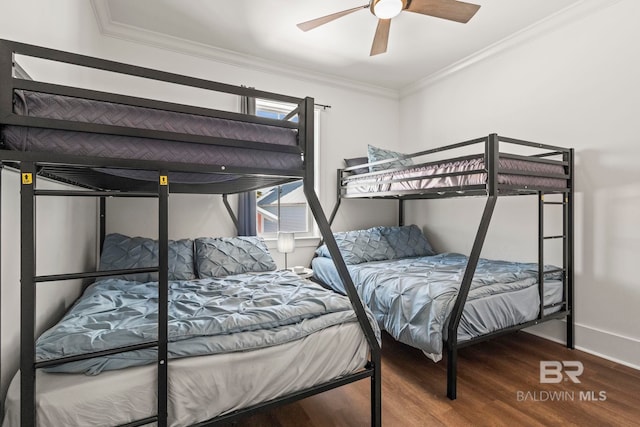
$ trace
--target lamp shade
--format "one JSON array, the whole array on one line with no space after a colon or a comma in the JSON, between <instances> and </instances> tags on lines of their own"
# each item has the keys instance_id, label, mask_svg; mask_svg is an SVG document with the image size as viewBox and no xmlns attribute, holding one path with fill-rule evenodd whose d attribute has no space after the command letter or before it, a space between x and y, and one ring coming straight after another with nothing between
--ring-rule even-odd
<instances>
[{"instance_id":1,"label":"lamp shade","mask_svg":"<svg viewBox=\"0 0 640 427\"><path fill-rule=\"evenodd\" d=\"M295 236L293 232L279 232L277 242L277 250L281 253L290 253L294 251L295 247Z\"/></svg>"},{"instance_id":2,"label":"lamp shade","mask_svg":"<svg viewBox=\"0 0 640 427\"><path fill-rule=\"evenodd\" d=\"M373 9L376 16L381 19L389 19L394 17L398 15L402 10L404 6L402 0L380 0L375 3Z\"/></svg>"}]
</instances>

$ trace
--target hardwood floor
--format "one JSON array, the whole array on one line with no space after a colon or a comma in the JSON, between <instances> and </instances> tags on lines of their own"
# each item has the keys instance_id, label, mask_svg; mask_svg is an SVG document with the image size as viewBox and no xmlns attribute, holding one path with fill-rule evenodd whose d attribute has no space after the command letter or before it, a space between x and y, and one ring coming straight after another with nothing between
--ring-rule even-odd
<instances>
[{"instance_id":1,"label":"hardwood floor","mask_svg":"<svg viewBox=\"0 0 640 427\"><path fill-rule=\"evenodd\" d=\"M525 333L520 332L461 349L459 355L458 400L452 401L446 398L446 360L435 364L426 358L420 351L396 342L388 335L383 335L383 426L433 426L640 426L640 371L629 368ZM338 426L351 427L369 426L369 380L365 380L248 418L236 425L258 427ZM553 361L581 361L585 367L578 384L566 379L558 384L540 384L540 360Z\"/></svg>"}]
</instances>

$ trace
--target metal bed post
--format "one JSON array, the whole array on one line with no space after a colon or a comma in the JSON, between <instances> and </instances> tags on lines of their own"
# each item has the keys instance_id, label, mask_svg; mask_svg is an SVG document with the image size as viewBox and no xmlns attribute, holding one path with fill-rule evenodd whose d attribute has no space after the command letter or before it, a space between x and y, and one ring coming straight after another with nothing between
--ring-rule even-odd
<instances>
[{"instance_id":1,"label":"metal bed post","mask_svg":"<svg viewBox=\"0 0 640 427\"><path fill-rule=\"evenodd\" d=\"M341 198L338 198L331 213L329 220L329 225L332 225L336 215L338 211L341 204Z\"/></svg>"},{"instance_id":2,"label":"metal bed post","mask_svg":"<svg viewBox=\"0 0 640 427\"><path fill-rule=\"evenodd\" d=\"M21 373L20 380L20 417L22 426L30 427L35 426L35 367L34 363L35 353L35 274L36 270L35 235L35 198L34 194L35 180L35 164L31 162L21 162L20 218L21 248L21 281L20 366Z\"/></svg>"},{"instance_id":3,"label":"metal bed post","mask_svg":"<svg viewBox=\"0 0 640 427\"><path fill-rule=\"evenodd\" d=\"M537 195L538 199L538 280L539 302L539 310L538 319L543 319L544 315L544 308L545 304L544 299L544 208L545 204L544 197L544 192L538 191Z\"/></svg>"},{"instance_id":4,"label":"metal bed post","mask_svg":"<svg viewBox=\"0 0 640 427\"><path fill-rule=\"evenodd\" d=\"M398 226L404 226L404 211L405 213L404 206L404 199L400 198L398 201Z\"/></svg>"},{"instance_id":5,"label":"metal bed post","mask_svg":"<svg viewBox=\"0 0 640 427\"><path fill-rule=\"evenodd\" d=\"M236 233L239 229L239 222L228 201L228 195L226 194L222 194L222 197L223 203L230 217L236 228Z\"/></svg>"},{"instance_id":6,"label":"metal bed post","mask_svg":"<svg viewBox=\"0 0 640 427\"><path fill-rule=\"evenodd\" d=\"M337 172L337 179L336 183L337 185L336 202L333 208L329 218L329 225L332 225L336 215L338 211L341 204L342 197L341 196L341 189L342 173L342 169L338 169Z\"/></svg>"},{"instance_id":7,"label":"metal bed post","mask_svg":"<svg viewBox=\"0 0 640 427\"><path fill-rule=\"evenodd\" d=\"M106 197L102 196L99 199L99 254L101 254L106 234Z\"/></svg>"},{"instance_id":8,"label":"metal bed post","mask_svg":"<svg viewBox=\"0 0 640 427\"><path fill-rule=\"evenodd\" d=\"M447 396L452 400L456 399L457 393L457 352L458 348L457 337L457 331L463 312L465 304L475 272L498 196L497 185L499 158L499 142L497 134L490 134L486 141L485 152L485 165L487 172L487 200L480 223L467 264L456 300L451 314L447 332Z\"/></svg>"},{"instance_id":9,"label":"metal bed post","mask_svg":"<svg viewBox=\"0 0 640 427\"><path fill-rule=\"evenodd\" d=\"M0 87L4 88L6 82L12 78L13 68L13 57L12 53L5 45L0 43ZM0 118L4 117L12 112L12 100L13 94L6 90L0 90ZM2 310L1 285L0 287L0 336L1 334L1 318ZM4 413L4 401L0 403L0 413ZM4 165L0 163L0 176L1 176ZM0 200L1 198L1 179L0 177ZM1 373L2 364L0 360L0 371ZM0 285L2 283L0 275ZM2 234L0 230L0 238ZM1 208L1 201L0 203L0 210ZM0 358L1 360L1 351L0 353Z\"/></svg>"},{"instance_id":10,"label":"metal bed post","mask_svg":"<svg viewBox=\"0 0 640 427\"><path fill-rule=\"evenodd\" d=\"M300 122L305 123L304 132L300 142L305 153L305 175L303 181L303 189L313 215L326 245L333 260L340 277L343 282L355 313L370 348L370 355L371 359L367 367L374 369L371 378L371 427L381 427L381 357L379 345L364 308L336 242L326 217L322 209L314 188L314 172L312 166L314 162L313 116L314 102L312 98L305 98L300 109Z\"/></svg>"},{"instance_id":11,"label":"metal bed post","mask_svg":"<svg viewBox=\"0 0 640 427\"><path fill-rule=\"evenodd\" d=\"M2 301L2 193L2 177L4 169L4 164L0 160L0 344L2 341L2 306L3 308ZM1 379L2 365L2 353L0 349L0 377ZM0 414L4 414L4 402L0 402Z\"/></svg>"},{"instance_id":12,"label":"metal bed post","mask_svg":"<svg viewBox=\"0 0 640 427\"><path fill-rule=\"evenodd\" d=\"M574 150L572 147L567 154L563 155L564 159L568 162L569 175L568 186L564 208L564 229L567 236L565 240L565 266L566 282L565 297L567 302L566 309L568 313L566 320L566 346L571 349L575 349L575 326L574 283L574 187L575 183L574 172Z\"/></svg>"},{"instance_id":13,"label":"metal bed post","mask_svg":"<svg viewBox=\"0 0 640 427\"><path fill-rule=\"evenodd\" d=\"M494 208L497 200L497 196L489 196L486 203L477 234L476 235L471 253L464 273L459 292L454 305L448 326L447 345L447 355L448 359L447 370L447 396L452 400L456 399L457 389L456 385L457 369L457 331L463 312L464 306L473 278L488 229Z\"/></svg>"},{"instance_id":14,"label":"metal bed post","mask_svg":"<svg viewBox=\"0 0 640 427\"><path fill-rule=\"evenodd\" d=\"M13 112L13 92L6 89L11 87L11 80L13 76L13 53L10 46L4 43L0 43L0 86L4 90L0 90L0 118L4 120L4 118L10 116Z\"/></svg>"},{"instance_id":15,"label":"metal bed post","mask_svg":"<svg viewBox=\"0 0 640 427\"><path fill-rule=\"evenodd\" d=\"M169 291L168 286L168 204L169 190L168 171L164 170L159 172L159 184L158 189L159 201L158 205L159 213L159 233L158 246L159 254L158 309L158 351L157 355L158 397L157 405L158 427L166 427L168 415L168 380L167 376L168 354L168 295Z\"/></svg>"}]
</instances>

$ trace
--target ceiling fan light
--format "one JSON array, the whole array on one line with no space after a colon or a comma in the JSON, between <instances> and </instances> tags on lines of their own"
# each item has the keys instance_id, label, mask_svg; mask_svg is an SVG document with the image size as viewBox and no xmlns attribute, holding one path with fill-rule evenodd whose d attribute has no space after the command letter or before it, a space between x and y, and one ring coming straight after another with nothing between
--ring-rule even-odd
<instances>
[{"instance_id":1,"label":"ceiling fan light","mask_svg":"<svg viewBox=\"0 0 640 427\"><path fill-rule=\"evenodd\" d=\"M383 19L390 19L398 15L402 10L404 5L402 0L379 0L374 6L374 13L378 18Z\"/></svg>"}]
</instances>

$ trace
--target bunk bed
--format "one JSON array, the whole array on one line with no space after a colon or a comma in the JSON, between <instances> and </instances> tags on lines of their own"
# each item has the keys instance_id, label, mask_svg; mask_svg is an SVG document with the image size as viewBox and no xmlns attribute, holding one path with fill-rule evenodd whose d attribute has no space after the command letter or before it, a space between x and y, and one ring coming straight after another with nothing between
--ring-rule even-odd
<instances>
[{"instance_id":1,"label":"bunk bed","mask_svg":"<svg viewBox=\"0 0 640 427\"><path fill-rule=\"evenodd\" d=\"M66 424L77 408L84 407L83 423L106 425L218 425L369 377L371 384L371 425L381 426L380 350L377 330L358 297L313 187L313 98L302 99L195 78L0 39L0 119L2 168L12 168L20 173L20 329L20 371L10 394L20 388L12 403L19 405L20 426ZM301 179L312 212L346 285L348 298L326 293L319 286L285 271L227 271L223 277L202 277L202 272L218 271L208 267L186 275L176 274L188 261L176 266L175 243L168 238L170 193L223 194L233 194ZM188 294L188 301L201 292L234 293L224 304L242 304L241 295L256 287L300 289L349 306L350 320L319 328L300 340L290 340L253 351L234 351L233 343L218 354L176 358L175 332L176 296ZM133 261L90 272L36 275L35 199L54 196L98 198L100 246L125 237L105 235L107 197L158 199L158 240L150 243L153 265ZM150 318L156 321L139 342L95 340L107 344L79 354L56 353L42 358L42 348L36 348L35 325L35 298L37 284L72 280L97 280L84 292L94 296L102 285L118 295L97 294L121 307L137 297L158 303ZM295 110L282 121L243 114L16 78L13 73L15 54L225 94L263 98L296 104ZM144 355L144 365L111 370L92 377L79 373L115 367L129 354ZM296 366L297 376L278 378L281 369L270 375L266 367L277 358ZM78 187L61 190L41 190L36 184L41 176ZM65 317L72 317L86 302L83 296ZM219 332L228 336L224 323L213 317L209 323L220 323ZM65 327L48 335L64 335ZM199 248L198 241L183 247ZM327 342L341 343L341 350ZM231 307L240 313L246 307ZM294 310L304 323L306 317ZM264 301L278 301L273 295ZM297 114L298 122L288 120ZM252 333L253 323L245 332ZM309 339L312 345L302 346Z\"/></svg>"},{"instance_id":2,"label":"bunk bed","mask_svg":"<svg viewBox=\"0 0 640 427\"><path fill-rule=\"evenodd\" d=\"M550 320L566 318L566 346L574 349L574 275L573 220L574 176L573 149L537 143L492 134L484 137L410 154L383 153L383 159L367 157L346 161L347 167L337 171L337 200L330 217L332 223L344 199L394 199L399 201L399 227L379 227L336 234L340 248L362 299L372 310L381 327L387 330L395 339L421 349L437 362L444 347L447 354L447 395L451 400L457 397L457 349L509 332L515 331ZM451 197L486 196L486 202L470 255L436 254L418 227L404 225L406 200L453 198ZM480 255L498 197L533 194L537 198L538 220L538 264L511 263L481 259ZM316 279L339 292L343 292L341 277L329 263L332 256L322 245L312 263ZM553 204L562 208L562 234L545 235L545 208ZM545 266L545 242L554 240L562 243L562 267Z\"/></svg>"}]
</instances>

